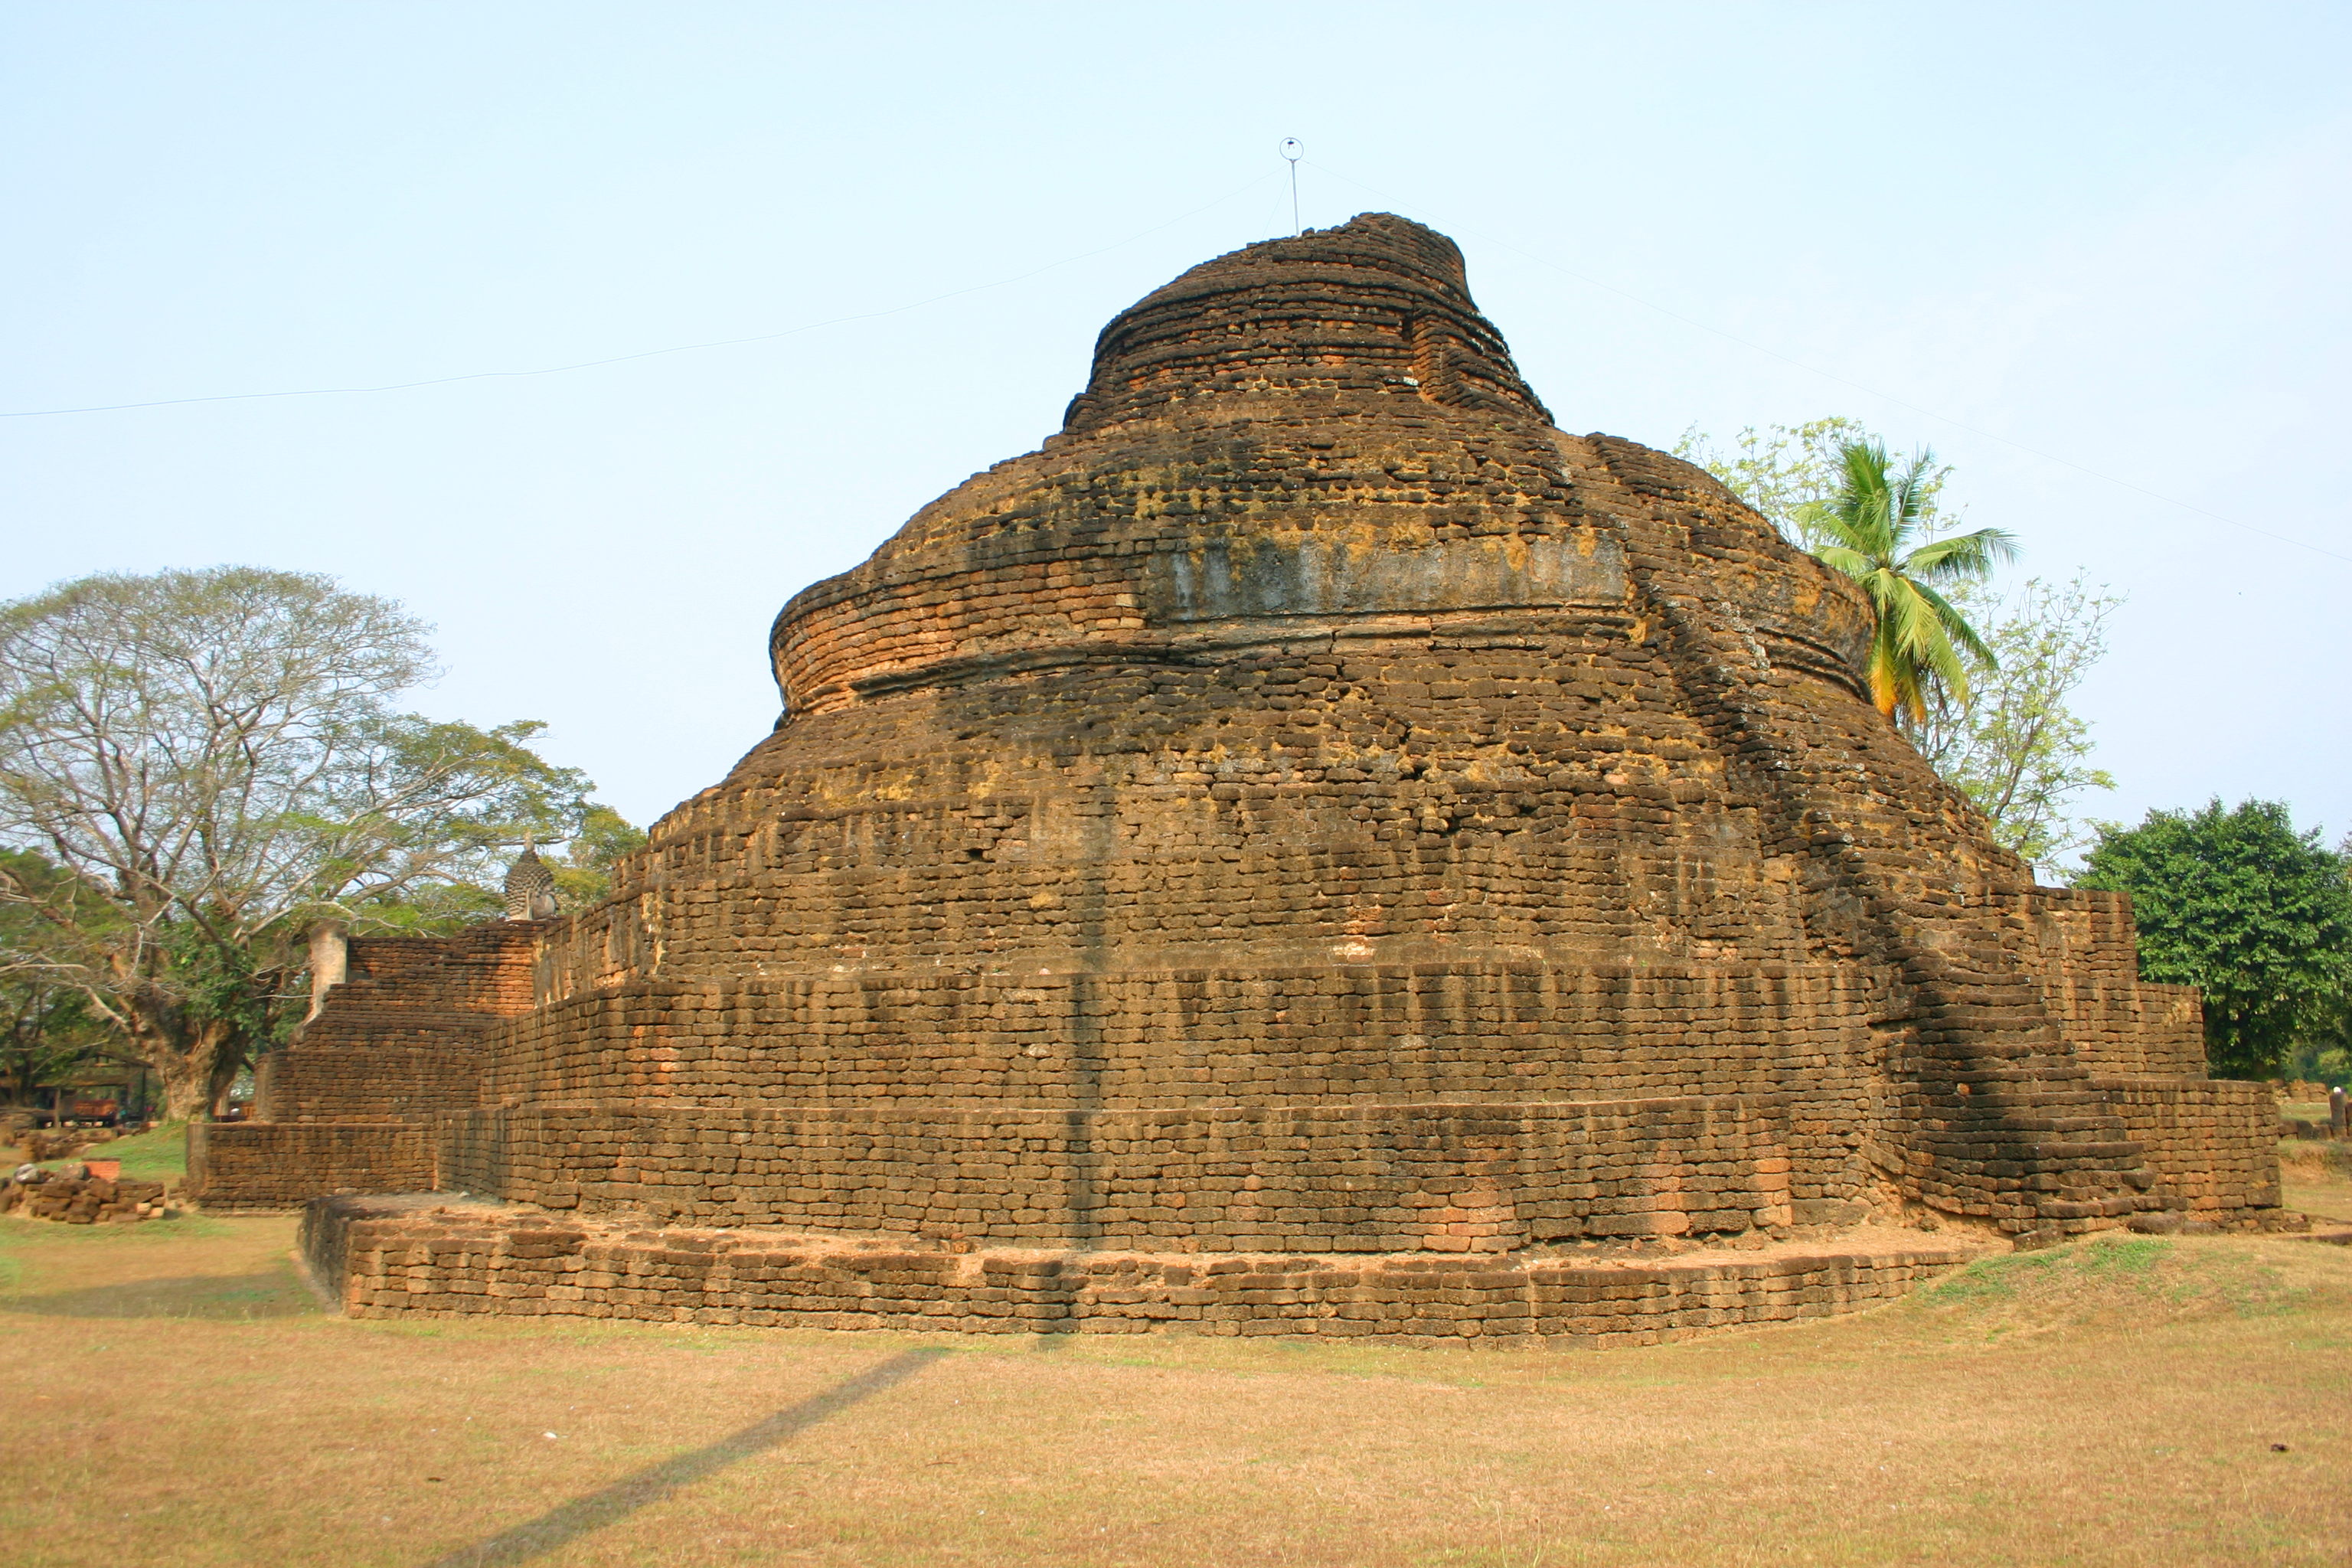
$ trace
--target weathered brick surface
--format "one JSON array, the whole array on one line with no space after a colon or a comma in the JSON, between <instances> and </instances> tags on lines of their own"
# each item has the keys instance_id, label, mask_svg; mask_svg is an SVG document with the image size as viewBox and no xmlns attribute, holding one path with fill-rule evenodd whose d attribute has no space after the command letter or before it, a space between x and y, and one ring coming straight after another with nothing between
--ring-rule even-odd
<instances>
[{"instance_id":1,"label":"weathered brick surface","mask_svg":"<svg viewBox=\"0 0 2352 1568\"><path fill-rule=\"evenodd\" d=\"M533 1004L532 969L544 923L492 921L449 938L357 937L349 943L348 979L330 994L326 1007L299 1032L299 1046L315 1048L410 1044L423 1046L471 1043L489 1020L526 1013Z\"/></svg>"},{"instance_id":2,"label":"weathered brick surface","mask_svg":"<svg viewBox=\"0 0 2352 1568\"><path fill-rule=\"evenodd\" d=\"M192 1187L209 1208L292 1207L323 1193L429 1188L436 1179L429 1124L435 1113L473 1104L478 1099L483 1031L491 1022L527 1012L533 1005L532 972L544 925L500 921L446 939L362 938L350 942L348 981L330 993L320 1012L299 1030L289 1048L264 1057L257 1070L256 1121L190 1128Z\"/></svg>"},{"instance_id":3,"label":"weathered brick surface","mask_svg":"<svg viewBox=\"0 0 2352 1568\"><path fill-rule=\"evenodd\" d=\"M1604 1103L1228 1107L1126 1111L819 1110L761 1112L721 1109L541 1105L478 1112L444 1121L441 1184L562 1208L579 1206L583 1173L594 1172L602 1198L700 1223L898 1231L945 1238L1212 1250L1510 1251L1541 1241L1740 1233L1792 1223L1788 1108L1730 1098Z\"/></svg>"},{"instance_id":4,"label":"weathered brick surface","mask_svg":"<svg viewBox=\"0 0 2352 1568\"><path fill-rule=\"evenodd\" d=\"M262 1119L271 1122L414 1123L448 1108L472 1103L478 1097L483 1059L472 1032L429 1045L406 1044L396 1036L383 1043L307 1043L264 1058L257 1074L256 1104Z\"/></svg>"},{"instance_id":5,"label":"weathered brick surface","mask_svg":"<svg viewBox=\"0 0 2352 1568\"><path fill-rule=\"evenodd\" d=\"M1570 1337L1601 1344L1656 1342L1713 1329L1814 1319L1888 1300L1969 1259L1968 1251L1927 1244L1775 1256L1591 1263L1560 1258L1138 1254L1111 1251L950 1251L877 1238L625 1229L465 1205L328 1198L308 1208L302 1246L314 1275L335 1287L352 1316L566 1316L730 1325L1024 1333L1071 1332L1362 1337L1498 1343Z\"/></svg>"},{"instance_id":6,"label":"weathered brick surface","mask_svg":"<svg viewBox=\"0 0 2352 1568\"><path fill-rule=\"evenodd\" d=\"M266 1121L405 1122L476 1100L482 1031L494 1021L527 1013L534 1004L532 967L540 950L544 923L493 921L450 938L357 938L349 943L349 978L329 994L322 1010L300 1029L288 1049L264 1057L257 1073L256 1113Z\"/></svg>"},{"instance_id":7,"label":"weathered brick surface","mask_svg":"<svg viewBox=\"0 0 2352 1568\"><path fill-rule=\"evenodd\" d=\"M2188 1081L2137 1078L2096 1079L2096 1086L2118 1110L2164 1192L2182 1200L2190 1218L2230 1224L2255 1222L2275 1215L2282 1200L2275 1099L2269 1084L2233 1081Z\"/></svg>"},{"instance_id":8,"label":"weathered brick surface","mask_svg":"<svg viewBox=\"0 0 2352 1568\"><path fill-rule=\"evenodd\" d=\"M337 998L270 1088L272 1110L322 1121L410 1118L431 1098L434 1179L574 1215L885 1233L948 1245L1321 1258L1368 1290L1402 1253L1513 1258L1561 1240L1762 1234L1930 1209L2037 1238L2211 1200L2250 1224L2260 1195L2235 1100L2204 1090L2194 994L2139 982L2125 900L2042 888L1869 704L1856 668L1871 621L1856 586L1795 550L1702 471L1628 441L1558 431L1470 300L1449 241L1376 216L1208 262L1113 321L1062 433L928 505L864 564L794 596L770 639L787 717L728 776L664 817L597 909L475 940L476 1026L431 1038L441 1077L380 1052L457 963L402 953L416 978Z\"/></svg>"},{"instance_id":9,"label":"weathered brick surface","mask_svg":"<svg viewBox=\"0 0 2352 1568\"><path fill-rule=\"evenodd\" d=\"M2047 1008L2061 1028L2077 1061L2096 1074L2204 1079L2206 1069L2200 1002L2195 987L2144 983L2138 977L2137 938L2127 894L2095 889L2034 889L2021 908L2039 952L2036 964Z\"/></svg>"},{"instance_id":10,"label":"weathered brick surface","mask_svg":"<svg viewBox=\"0 0 2352 1568\"><path fill-rule=\"evenodd\" d=\"M185 1191L206 1209L223 1211L289 1209L328 1194L424 1191L436 1184L432 1142L425 1123L406 1124L236 1123L192 1123L188 1129L188 1177Z\"/></svg>"}]
</instances>

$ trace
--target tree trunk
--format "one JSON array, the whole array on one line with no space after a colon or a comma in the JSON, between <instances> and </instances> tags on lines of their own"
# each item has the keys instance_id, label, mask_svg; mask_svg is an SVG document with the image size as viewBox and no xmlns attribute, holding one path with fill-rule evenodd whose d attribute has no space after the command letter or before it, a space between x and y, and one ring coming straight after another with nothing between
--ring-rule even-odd
<instances>
[{"instance_id":1,"label":"tree trunk","mask_svg":"<svg viewBox=\"0 0 2352 1568\"><path fill-rule=\"evenodd\" d=\"M165 1119L175 1121L209 1120L214 1106L213 1061L166 1051L151 1055L148 1058L163 1083Z\"/></svg>"},{"instance_id":2,"label":"tree trunk","mask_svg":"<svg viewBox=\"0 0 2352 1568\"><path fill-rule=\"evenodd\" d=\"M246 1052L241 1048L233 1050L225 1047L215 1051L209 1082L208 1114L217 1116L224 1107L239 1073L247 1064Z\"/></svg>"},{"instance_id":3,"label":"tree trunk","mask_svg":"<svg viewBox=\"0 0 2352 1568\"><path fill-rule=\"evenodd\" d=\"M236 1058L231 1051L234 1026L221 1021L191 1022L182 1008L159 997L133 1000L130 1045L163 1080L167 1121L207 1121L235 1075Z\"/></svg>"}]
</instances>

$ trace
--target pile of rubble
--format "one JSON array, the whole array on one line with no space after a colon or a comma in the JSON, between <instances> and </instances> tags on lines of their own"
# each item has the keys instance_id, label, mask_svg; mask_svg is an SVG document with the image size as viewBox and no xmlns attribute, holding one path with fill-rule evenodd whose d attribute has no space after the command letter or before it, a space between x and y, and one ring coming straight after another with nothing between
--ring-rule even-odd
<instances>
[{"instance_id":1,"label":"pile of rubble","mask_svg":"<svg viewBox=\"0 0 2352 1568\"><path fill-rule=\"evenodd\" d=\"M0 1142L13 1142L21 1150L24 1160L43 1163L73 1158L115 1139L118 1131L110 1128L66 1127L51 1131L26 1125L12 1126Z\"/></svg>"},{"instance_id":2,"label":"pile of rubble","mask_svg":"<svg viewBox=\"0 0 2352 1568\"><path fill-rule=\"evenodd\" d=\"M2287 1086L2290 1090L2313 1090L2308 1094L2283 1095L2278 1133L2281 1138L2314 1140L2344 1140L2352 1135L2352 1101L2344 1087L2331 1089L2316 1084L2294 1084ZM2298 1105L2325 1104L2327 1113L2325 1120L2288 1115L2283 1108L2291 1100Z\"/></svg>"},{"instance_id":3,"label":"pile of rubble","mask_svg":"<svg viewBox=\"0 0 2352 1568\"><path fill-rule=\"evenodd\" d=\"M0 1188L0 1213L20 1213L27 1217L73 1224L132 1223L170 1215L165 1183L123 1179L92 1173L87 1166L74 1165L52 1172L29 1163L17 1167L11 1179Z\"/></svg>"}]
</instances>

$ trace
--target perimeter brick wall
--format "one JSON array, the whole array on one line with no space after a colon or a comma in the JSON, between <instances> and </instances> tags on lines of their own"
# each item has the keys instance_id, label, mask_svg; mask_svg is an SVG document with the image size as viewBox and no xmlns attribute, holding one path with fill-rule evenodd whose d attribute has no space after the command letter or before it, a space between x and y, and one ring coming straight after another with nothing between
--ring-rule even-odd
<instances>
[{"instance_id":1,"label":"perimeter brick wall","mask_svg":"<svg viewBox=\"0 0 2352 1568\"><path fill-rule=\"evenodd\" d=\"M427 1191L436 1184L431 1136L425 1124L277 1124L242 1122L189 1124L187 1194L210 1211L295 1209L314 1198L332 1194Z\"/></svg>"},{"instance_id":2,"label":"perimeter brick wall","mask_svg":"<svg viewBox=\"0 0 2352 1568\"><path fill-rule=\"evenodd\" d=\"M1685 1263L1597 1265L1515 1258L1471 1262L1431 1258L1221 1257L1189 1259L1111 1253L961 1253L845 1244L827 1238L613 1230L458 1205L426 1208L340 1198L310 1205L302 1242L315 1276L336 1286L350 1315L518 1315L847 1330L1281 1335L1509 1344L1570 1336L1598 1344L1652 1343L1712 1329L1814 1319L1890 1300L1968 1260L1969 1252L1937 1247Z\"/></svg>"}]
</instances>

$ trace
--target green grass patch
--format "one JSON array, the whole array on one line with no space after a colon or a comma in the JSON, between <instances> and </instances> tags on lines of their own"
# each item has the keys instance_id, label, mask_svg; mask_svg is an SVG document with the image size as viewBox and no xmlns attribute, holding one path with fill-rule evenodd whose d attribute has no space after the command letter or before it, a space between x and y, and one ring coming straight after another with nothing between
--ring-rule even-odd
<instances>
[{"instance_id":1,"label":"green grass patch","mask_svg":"<svg viewBox=\"0 0 2352 1568\"><path fill-rule=\"evenodd\" d=\"M2310 1287L2292 1281L2273 1262L2239 1248L2165 1238L2102 1237L2069 1247L1985 1258L1920 1291L1914 1308L1953 1331L1982 1333L1988 1339L2073 1326L2105 1323L2153 1324L2227 1317L2251 1317L2296 1310L2311 1300Z\"/></svg>"},{"instance_id":2,"label":"green grass patch","mask_svg":"<svg viewBox=\"0 0 2352 1568\"><path fill-rule=\"evenodd\" d=\"M211 1241L233 1234L232 1221L181 1212L171 1217L150 1220L136 1225L101 1224L80 1226L26 1217L17 1213L0 1216L0 1259L46 1246L74 1247L124 1246L139 1243Z\"/></svg>"},{"instance_id":3,"label":"green grass patch","mask_svg":"<svg viewBox=\"0 0 2352 1568\"><path fill-rule=\"evenodd\" d=\"M180 1183L186 1176L186 1123L167 1121L148 1131L93 1146L70 1158L43 1162L44 1168L54 1170L89 1159L120 1159L124 1179Z\"/></svg>"}]
</instances>

